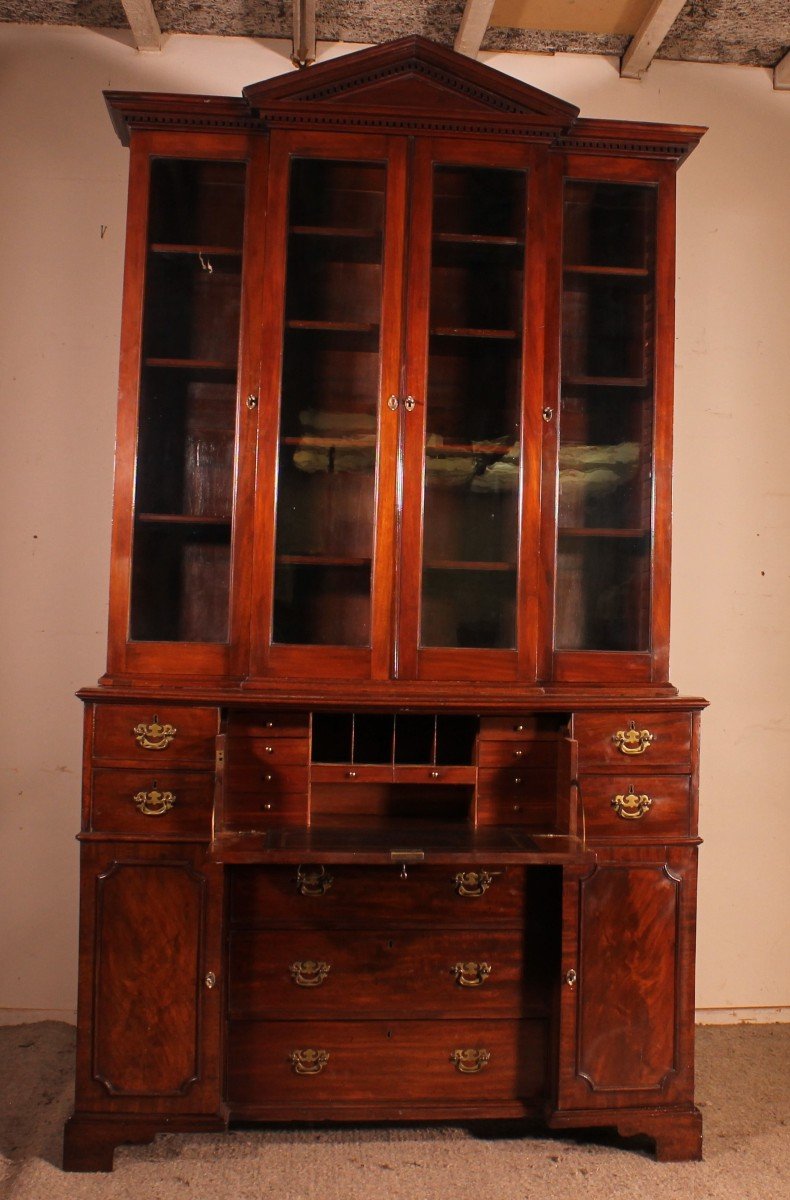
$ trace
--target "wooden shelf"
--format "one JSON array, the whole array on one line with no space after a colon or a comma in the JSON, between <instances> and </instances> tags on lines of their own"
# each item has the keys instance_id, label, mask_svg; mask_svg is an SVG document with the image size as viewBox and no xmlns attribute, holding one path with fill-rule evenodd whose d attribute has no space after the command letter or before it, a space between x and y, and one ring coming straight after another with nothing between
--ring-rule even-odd
<instances>
[{"instance_id":1,"label":"wooden shelf","mask_svg":"<svg viewBox=\"0 0 790 1200\"><path fill-rule=\"evenodd\" d=\"M590 276L630 279L648 279L652 273L648 268L604 266L583 264L566 264L563 272L570 274L578 274Z\"/></svg>"},{"instance_id":2,"label":"wooden shelf","mask_svg":"<svg viewBox=\"0 0 790 1200\"><path fill-rule=\"evenodd\" d=\"M515 340L519 335L515 330L470 328L442 327L435 327L430 330L431 336L501 340Z\"/></svg>"},{"instance_id":3,"label":"wooden shelf","mask_svg":"<svg viewBox=\"0 0 790 1200\"><path fill-rule=\"evenodd\" d=\"M433 240L438 243L478 246L503 247L524 247L524 239L511 236L447 233L436 233Z\"/></svg>"},{"instance_id":4,"label":"wooden shelf","mask_svg":"<svg viewBox=\"0 0 790 1200\"><path fill-rule=\"evenodd\" d=\"M308 448L375 449L377 437L375 431L365 434L312 435L292 436L281 438L281 444L285 446Z\"/></svg>"},{"instance_id":5,"label":"wooden shelf","mask_svg":"<svg viewBox=\"0 0 790 1200\"><path fill-rule=\"evenodd\" d=\"M600 376L588 376L584 375L563 378L562 387L588 386L599 387L646 388L650 381L644 377Z\"/></svg>"},{"instance_id":6,"label":"wooden shelf","mask_svg":"<svg viewBox=\"0 0 790 1200\"><path fill-rule=\"evenodd\" d=\"M228 527L232 524L230 515L218 517L214 516L203 516L187 514L163 514L146 512L136 514L136 519L139 523L158 525L179 526Z\"/></svg>"},{"instance_id":7,"label":"wooden shelf","mask_svg":"<svg viewBox=\"0 0 790 1200\"><path fill-rule=\"evenodd\" d=\"M364 323L317 320L303 320L291 319L286 321L286 328L296 330L326 331L330 332L377 333L380 326L376 323Z\"/></svg>"},{"instance_id":8,"label":"wooden shelf","mask_svg":"<svg viewBox=\"0 0 790 1200\"><path fill-rule=\"evenodd\" d=\"M447 560L436 560L424 562L424 570L469 571L516 572L516 563L495 561L469 561Z\"/></svg>"},{"instance_id":9,"label":"wooden shelf","mask_svg":"<svg viewBox=\"0 0 790 1200\"><path fill-rule=\"evenodd\" d=\"M289 228L291 233L303 236L365 240L380 238L383 230L372 227L349 227L298 225L293 225Z\"/></svg>"},{"instance_id":10,"label":"wooden shelf","mask_svg":"<svg viewBox=\"0 0 790 1200\"><path fill-rule=\"evenodd\" d=\"M164 254L191 255L195 256L199 255L219 257L233 257L242 258L242 248L223 245L186 244L176 243L150 243L149 248L150 252L157 254Z\"/></svg>"},{"instance_id":11,"label":"wooden shelf","mask_svg":"<svg viewBox=\"0 0 790 1200\"><path fill-rule=\"evenodd\" d=\"M275 556L277 564L290 565L325 567L341 566L346 567L369 567L371 563L371 557L323 555L300 555L287 554Z\"/></svg>"},{"instance_id":12,"label":"wooden shelf","mask_svg":"<svg viewBox=\"0 0 790 1200\"><path fill-rule=\"evenodd\" d=\"M236 374L236 363L221 362L217 360L193 358L173 358L147 357L144 361L144 366L151 367L184 370L204 370L218 372L230 372Z\"/></svg>"},{"instance_id":13,"label":"wooden shelf","mask_svg":"<svg viewBox=\"0 0 790 1200\"><path fill-rule=\"evenodd\" d=\"M646 536L650 533L650 528L610 528L560 527L558 529L558 536L563 537L609 539L637 539Z\"/></svg>"},{"instance_id":14,"label":"wooden shelf","mask_svg":"<svg viewBox=\"0 0 790 1200\"><path fill-rule=\"evenodd\" d=\"M518 439L515 435L507 445L497 442L483 443L453 443L445 442L439 445L430 444L426 446L426 454L466 454L472 456L505 456L511 453Z\"/></svg>"}]
</instances>

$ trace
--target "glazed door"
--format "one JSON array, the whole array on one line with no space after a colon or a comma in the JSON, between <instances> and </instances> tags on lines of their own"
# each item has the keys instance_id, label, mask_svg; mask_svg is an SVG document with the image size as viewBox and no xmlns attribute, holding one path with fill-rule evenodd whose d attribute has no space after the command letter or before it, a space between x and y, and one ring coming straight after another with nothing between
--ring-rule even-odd
<instances>
[{"instance_id":1,"label":"glazed door","mask_svg":"<svg viewBox=\"0 0 790 1200\"><path fill-rule=\"evenodd\" d=\"M406 362L402 400L403 496L397 675L402 678L527 680L535 676L536 606L544 284L541 177L532 148L424 138L417 143L413 165L408 276Z\"/></svg>"},{"instance_id":2,"label":"glazed door","mask_svg":"<svg viewBox=\"0 0 790 1200\"><path fill-rule=\"evenodd\" d=\"M262 367L255 599L253 615L253 672L349 678L388 678L391 663L398 414L405 225L406 147L404 139L375 136L276 133L272 134L264 314L264 359Z\"/></svg>"},{"instance_id":3,"label":"glazed door","mask_svg":"<svg viewBox=\"0 0 790 1200\"><path fill-rule=\"evenodd\" d=\"M540 674L567 682L661 682L667 678L673 348L674 226L674 170L671 164L598 161L571 157L563 179L557 181L557 211L562 212L561 253L556 289L562 298L559 373L549 384L547 403L559 414L547 432L543 511L546 547L555 546L553 625L544 642L554 650ZM556 532L550 528L556 510Z\"/></svg>"},{"instance_id":4,"label":"glazed door","mask_svg":"<svg viewBox=\"0 0 790 1200\"><path fill-rule=\"evenodd\" d=\"M600 853L594 868L570 868L566 871L563 906L563 953L560 1007L558 1109L591 1109L657 1105L691 1100L693 1085L694 921L696 882L696 848L673 848L665 854L663 847Z\"/></svg>"},{"instance_id":5,"label":"glazed door","mask_svg":"<svg viewBox=\"0 0 790 1200\"><path fill-rule=\"evenodd\" d=\"M217 1114L220 1104L220 1081L222 869L203 863L204 848L187 845L94 844L83 844L81 944L92 951L81 963L76 1105L81 1112L184 1113Z\"/></svg>"},{"instance_id":6,"label":"glazed door","mask_svg":"<svg viewBox=\"0 0 790 1200\"><path fill-rule=\"evenodd\" d=\"M246 660L249 619L246 557L250 540L254 426L244 402L257 375L254 308L261 247L249 218L265 176L263 140L249 137L136 133L133 137L121 360L110 613L109 672L160 672L213 675L237 674Z\"/></svg>"}]
</instances>

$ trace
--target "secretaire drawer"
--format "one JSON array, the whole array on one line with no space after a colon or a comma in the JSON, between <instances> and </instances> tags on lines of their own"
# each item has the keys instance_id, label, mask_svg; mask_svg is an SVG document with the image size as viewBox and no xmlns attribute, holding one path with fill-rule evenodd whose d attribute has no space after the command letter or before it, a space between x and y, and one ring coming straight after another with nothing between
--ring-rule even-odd
<instances>
[{"instance_id":1,"label":"secretaire drawer","mask_svg":"<svg viewBox=\"0 0 790 1200\"><path fill-rule=\"evenodd\" d=\"M514 738L509 740L479 740L478 761L481 768L504 766L521 766L539 768L548 768L556 764L559 744L556 740L533 741Z\"/></svg>"},{"instance_id":2,"label":"secretaire drawer","mask_svg":"<svg viewBox=\"0 0 790 1200\"><path fill-rule=\"evenodd\" d=\"M231 933L229 952L229 1010L231 1017L282 1019L361 1017L376 1016L395 1018L407 1010L412 1017L518 1017L531 1008L547 1009L546 964L539 954L534 964L527 963L523 930L358 931L314 929L310 930L236 930Z\"/></svg>"},{"instance_id":3,"label":"secretaire drawer","mask_svg":"<svg viewBox=\"0 0 790 1200\"><path fill-rule=\"evenodd\" d=\"M584 808L586 832L589 838L664 838L689 836L693 832L691 825L690 782L688 777L677 775L660 776L583 774L579 777Z\"/></svg>"},{"instance_id":4,"label":"secretaire drawer","mask_svg":"<svg viewBox=\"0 0 790 1200\"><path fill-rule=\"evenodd\" d=\"M574 731L579 747L578 755L580 768L593 770L614 768L618 770L654 771L656 767L676 768L689 771L691 759L691 715L687 713L651 713L631 714L626 711L615 713L580 713L574 717Z\"/></svg>"},{"instance_id":5,"label":"secretaire drawer","mask_svg":"<svg viewBox=\"0 0 790 1200\"><path fill-rule=\"evenodd\" d=\"M409 866L407 879L401 878L398 867L360 867L314 863L297 867L239 867L233 869L231 887L231 923L244 927L287 926L305 928L352 926L359 927L450 925L520 925L524 919L526 907L524 867L485 868L480 866Z\"/></svg>"},{"instance_id":6,"label":"secretaire drawer","mask_svg":"<svg viewBox=\"0 0 790 1200\"><path fill-rule=\"evenodd\" d=\"M92 808L92 829L97 832L137 834L142 837L181 834L209 838L211 829L214 777L209 773L167 771L148 772L98 769L93 771Z\"/></svg>"},{"instance_id":7,"label":"secretaire drawer","mask_svg":"<svg viewBox=\"0 0 790 1200\"><path fill-rule=\"evenodd\" d=\"M486 1100L534 1097L545 1088L547 1065L547 1033L545 1020L424 1021L294 1021L284 1022L230 1021L228 1032L228 1103L255 1106L342 1100L379 1102L383 1100L444 1101L470 1105Z\"/></svg>"},{"instance_id":8,"label":"secretaire drawer","mask_svg":"<svg viewBox=\"0 0 790 1200\"><path fill-rule=\"evenodd\" d=\"M154 704L96 705L93 752L95 758L122 761L127 760L156 765L161 764L213 762L220 711L215 707L182 707Z\"/></svg>"}]
</instances>

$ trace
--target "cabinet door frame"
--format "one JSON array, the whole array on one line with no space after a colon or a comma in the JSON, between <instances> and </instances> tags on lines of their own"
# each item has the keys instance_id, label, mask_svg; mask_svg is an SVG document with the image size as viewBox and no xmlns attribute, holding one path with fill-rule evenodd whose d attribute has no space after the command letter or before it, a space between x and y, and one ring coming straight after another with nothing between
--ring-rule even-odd
<instances>
[{"instance_id":1,"label":"cabinet door frame","mask_svg":"<svg viewBox=\"0 0 790 1200\"><path fill-rule=\"evenodd\" d=\"M549 170L547 259L547 308L546 405L555 418L546 425L543 450L543 480L541 506L541 547L540 646L539 679L565 683L663 684L668 681L669 659L672 449L674 377L674 331L676 162L618 158L589 154L553 154ZM562 250L564 182L585 181L657 185L654 303L653 443L651 512L649 645L644 651L568 650L555 649L555 593L557 576L559 423L561 408L561 300L563 288Z\"/></svg>"},{"instance_id":2,"label":"cabinet door frame","mask_svg":"<svg viewBox=\"0 0 790 1200\"><path fill-rule=\"evenodd\" d=\"M76 1108L79 1112L216 1114L220 1110L222 1078L222 1025L223 959L222 938L224 881L221 867L204 862L204 846L195 844L115 843L83 840L82 850ZM199 914L197 928L187 927L180 911L171 916L182 938L193 938L194 986L191 996L179 986L177 1000L193 1024L193 1065L168 1088L125 1087L117 1075L114 1080L102 1060L100 1041L106 1013L101 1012L102 975L105 951L114 940L111 929L105 929L105 888L126 871L168 871L193 891ZM121 937L147 943L147 925L130 931L129 922L135 915L124 902L124 929L115 932ZM144 1056L144 1047L123 1038L122 1050L130 1061ZM128 984L118 981L128 1002L140 963L129 963ZM205 978L211 970L217 982L209 988ZM157 912L150 913L150 918L157 926Z\"/></svg>"},{"instance_id":3,"label":"cabinet door frame","mask_svg":"<svg viewBox=\"0 0 790 1200\"><path fill-rule=\"evenodd\" d=\"M351 679L388 679L391 675L394 571L396 531L395 519L399 430L398 411L388 407L387 398L400 395L400 349L402 340L407 144L402 136L274 130L271 139L266 243L267 270L263 283L261 358L253 594L256 598L251 625L251 677L288 676ZM276 502L281 386L284 342L289 190L284 184L292 157L365 162L378 161L387 165L387 186L383 240L382 302L379 343L378 432L374 514L374 541L371 574L370 646L365 647L284 644L272 642L276 525Z\"/></svg>"},{"instance_id":4,"label":"cabinet door frame","mask_svg":"<svg viewBox=\"0 0 790 1200\"><path fill-rule=\"evenodd\" d=\"M533 143L433 137L415 139L409 224L410 228L406 307L408 314L406 331L404 393L415 397L414 411L403 413L403 487L399 520L401 531L396 676L401 679L530 682L536 679L539 569L541 437L544 384L546 159L546 151ZM419 643L422 581L423 503L428 370L430 281L432 240L433 168L439 165L521 169L527 173L524 274L523 280L520 389L521 399L521 466L516 605L516 646L512 649L422 647Z\"/></svg>"},{"instance_id":5,"label":"cabinet door frame","mask_svg":"<svg viewBox=\"0 0 790 1200\"><path fill-rule=\"evenodd\" d=\"M109 611L108 675L149 674L224 677L246 674L249 632L251 546L255 432L245 400L256 389L260 354L258 342L262 241L253 223L266 175L266 140L260 136L242 134L134 132L131 138L127 233L124 272ZM242 288L236 392L236 424L232 514L228 641L223 643L132 640L130 636L132 564L143 342L143 326L148 238L151 161L156 158L209 161L243 162L247 164L244 235L242 253Z\"/></svg>"},{"instance_id":6,"label":"cabinet door frame","mask_svg":"<svg viewBox=\"0 0 790 1200\"><path fill-rule=\"evenodd\" d=\"M659 1106L670 1103L690 1104L693 1094L695 905L696 901L696 847L651 847L600 851L594 867L566 867L563 890L563 923L559 1015L556 1110L585 1110ZM663 1005L667 1024L656 1030L656 1040L671 1043L668 1059L652 1082L641 1085L623 1077L620 1082L596 1080L590 1059L597 1052L603 1066L626 1070L628 1057L641 1059L645 1043L641 1040L638 1052L616 1041L622 1035L609 989L616 972L610 972L605 985L601 978L585 978L588 965L607 958L623 962L623 971L628 970L633 1002ZM674 901L670 918L674 943L670 970L653 989L639 990L633 963L624 961L637 944L644 956L650 953L650 930L630 931L620 912L612 911L605 927L600 920L593 923L594 892L608 882L624 884L660 905L659 890ZM649 1033L654 1024L643 1014ZM610 1044L602 1050L601 1037Z\"/></svg>"}]
</instances>

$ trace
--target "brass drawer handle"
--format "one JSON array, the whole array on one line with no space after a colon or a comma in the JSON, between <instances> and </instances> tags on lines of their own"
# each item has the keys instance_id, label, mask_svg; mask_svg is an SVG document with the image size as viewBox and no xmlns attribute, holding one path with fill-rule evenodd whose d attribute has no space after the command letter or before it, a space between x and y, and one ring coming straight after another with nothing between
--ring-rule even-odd
<instances>
[{"instance_id":1,"label":"brass drawer handle","mask_svg":"<svg viewBox=\"0 0 790 1200\"><path fill-rule=\"evenodd\" d=\"M330 889L334 881L333 877L327 872L325 867L306 867L299 865L297 872L296 882L298 891L304 896L322 896Z\"/></svg>"},{"instance_id":2,"label":"brass drawer handle","mask_svg":"<svg viewBox=\"0 0 790 1200\"><path fill-rule=\"evenodd\" d=\"M162 791L158 790L156 780L154 780L150 791L141 791L134 795L133 800L141 814L148 816L159 816L164 814L173 807L176 798L174 793L166 790Z\"/></svg>"},{"instance_id":3,"label":"brass drawer handle","mask_svg":"<svg viewBox=\"0 0 790 1200\"><path fill-rule=\"evenodd\" d=\"M469 988L482 986L491 973L491 965L487 963L467 962L459 962L450 970L459 986Z\"/></svg>"},{"instance_id":4,"label":"brass drawer handle","mask_svg":"<svg viewBox=\"0 0 790 1200\"><path fill-rule=\"evenodd\" d=\"M325 1050L308 1049L294 1050L289 1056L289 1060L293 1067L295 1073L302 1075L317 1075L326 1068L329 1058L329 1052Z\"/></svg>"},{"instance_id":5,"label":"brass drawer handle","mask_svg":"<svg viewBox=\"0 0 790 1200\"><path fill-rule=\"evenodd\" d=\"M174 739L178 729L171 724L159 724L158 714L154 714L150 724L140 723L132 731L140 747L147 750L164 750Z\"/></svg>"},{"instance_id":6,"label":"brass drawer handle","mask_svg":"<svg viewBox=\"0 0 790 1200\"><path fill-rule=\"evenodd\" d=\"M454 886L458 895L464 897L480 897L487 891L494 879L494 874L484 870L479 872L473 871L457 873L454 879Z\"/></svg>"},{"instance_id":7,"label":"brass drawer handle","mask_svg":"<svg viewBox=\"0 0 790 1200\"><path fill-rule=\"evenodd\" d=\"M612 740L617 748L624 754L633 756L643 754L655 739L655 735L646 729L640 730L636 729L635 723L632 719L628 724L627 729L618 731L613 735Z\"/></svg>"},{"instance_id":8,"label":"brass drawer handle","mask_svg":"<svg viewBox=\"0 0 790 1200\"><path fill-rule=\"evenodd\" d=\"M295 962L290 965L289 970L294 983L298 986L306 988L314 988L319 986L323 983L331 969L330 964L313 960L306 960L302 962Z\"/></svg>"},{"instance_id":9,"label":"brass drawer handle","mask_svg":"<svg viewBox=\"0 0 790 1200\"><path fill-rule=\"evenodd\" d=\"M616 814L623 819L636 820L643 818L651 808L653 804L653 799L646 794L637 795L631 785L628 792L624 795L617 795L611 800L611 804Z\"/></svg>"},{"instance_id":10,"label":"brass drawer handle","mask_svg":"<svg viewBox=\"0 0 790 1200\"><path fill-rule=\"evenodd\" d=\"M456 1049L451 1053L450 1060L460 1073L478 1073L488 1065L491 1057L490 1051L484 1048L466 1048L464 1049Z\"/></svg>"}]
</instances>

